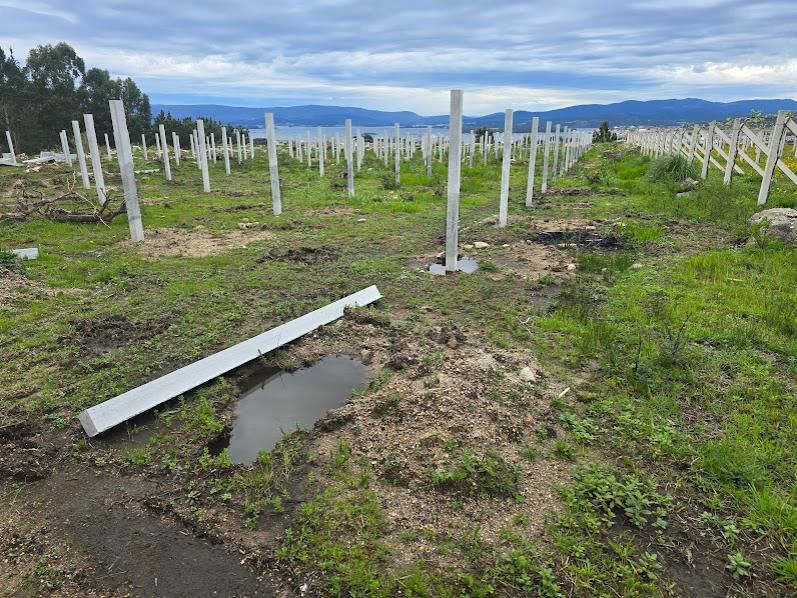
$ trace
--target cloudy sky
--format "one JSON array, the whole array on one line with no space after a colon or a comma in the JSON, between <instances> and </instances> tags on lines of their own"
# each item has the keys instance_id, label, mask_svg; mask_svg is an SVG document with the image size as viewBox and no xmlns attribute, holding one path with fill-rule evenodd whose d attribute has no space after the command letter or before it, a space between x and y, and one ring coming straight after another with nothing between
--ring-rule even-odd
<instances>
[{"instance_id":1,"label":"cloudy sky","mask_svg":"<svg viewBox=\"0 0 797 598\"><path fill-rule=\"evenodd\" d=\"M90 65L108 69L113 76L132 76L155 103L221 103L244 106L290 105L311 103L349 105L391 110L408 109L424 114L446 113L450 88L465 89L466 114L479 114L508 108L541 110L581 103L605 103L627 99L690 97L721 100L797 97L797 0L491 0L409 0L386 2L379 0L168 0L0 0L0 45L22 58L34 45L67 41Z\"/></svg>"}]
</instances>

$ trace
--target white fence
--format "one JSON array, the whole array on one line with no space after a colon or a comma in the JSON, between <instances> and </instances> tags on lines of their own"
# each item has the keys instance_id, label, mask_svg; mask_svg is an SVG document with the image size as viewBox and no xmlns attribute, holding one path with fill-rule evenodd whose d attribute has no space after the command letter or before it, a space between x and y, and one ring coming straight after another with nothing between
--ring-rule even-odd
<instances>
[{"instance_id":1,"label":"white fence","mask_svg":"<svg viewBox=\"0 0 797 598\"><path fill-rule=\"evenodd\" d=\"M707 125L694 125L691 129L679 128L664 128L630 131L625 139L627 143L641 148L643 154L653 156L668 154L681 154L690 162L697 160L701 165L701 178L706 179L711 165L724 173L724 184L730 185L734 174L757 174L763 177L758 197L758 205L764 205L768 198L773 177L779 168L793 183L797 184L797 176L783 160L788 134L794 134L794 156L797 157L797 121L787 117L787 111L778 111L773 129L764 131L754 131L744 119L735 119L729 130L724 131L714 121ZM760 164L763 156L764 164Z\"/></svg>"}]
</instances>

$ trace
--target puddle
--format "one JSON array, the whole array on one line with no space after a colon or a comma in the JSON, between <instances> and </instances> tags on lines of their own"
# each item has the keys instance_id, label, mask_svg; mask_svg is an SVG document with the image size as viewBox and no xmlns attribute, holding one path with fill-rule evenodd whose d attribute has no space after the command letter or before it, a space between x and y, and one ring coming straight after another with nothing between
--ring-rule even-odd
<instances>
[{"instance_id":1,"label":"puddle","mask_svg":"<svg viewBox=\"0 0 797 598\"><path fill-rule=\"evenodd\" d=\"M353 391L365 389L372 375L371 369L360 361L347 356L338 355L326 357L309 367L290 372L269 369L262 371L250 378L238 402L228 449L232 463L252 463L260 451L271 451L284 434L300 428L309 428L330 410L344 404L351 396Z\"/></svg>"},{"instance_id":2,"label":"puddle","mask_svg":"<svg viewBox=\"0 0 797 598\"><path fill-rule=\"evenodd\" d=\"M457 261L457 270L467 274L475 272L478 268L478 262L475 258L463 257ZM432 264L428 267L430 272L437 275L446 275L445 264Z\"/></svg>"}]
</instances>

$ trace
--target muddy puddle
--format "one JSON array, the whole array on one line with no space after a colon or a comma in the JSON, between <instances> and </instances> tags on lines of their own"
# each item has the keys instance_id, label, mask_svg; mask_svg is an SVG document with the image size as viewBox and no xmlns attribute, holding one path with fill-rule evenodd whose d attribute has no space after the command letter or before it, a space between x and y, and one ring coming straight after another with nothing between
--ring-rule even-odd
<instances>
[{"instance_id":1,"label":"muddy puddle","mask_svg":"<svg viewBox=\"0 0 797 598\"><path fill-rule=\"evenodd\" d=\"M371 380L373 370L360 361L340 354L326 357L309 367L290 372L267 368L259 371L244 382L243 391L238 401L228 447L230 457L233 463L245 464L255 462L259 451L271 451L284 434L300 429L308 429L330 410L344 405L354 392L364 389Z\"/></svg>"}]
</instances>

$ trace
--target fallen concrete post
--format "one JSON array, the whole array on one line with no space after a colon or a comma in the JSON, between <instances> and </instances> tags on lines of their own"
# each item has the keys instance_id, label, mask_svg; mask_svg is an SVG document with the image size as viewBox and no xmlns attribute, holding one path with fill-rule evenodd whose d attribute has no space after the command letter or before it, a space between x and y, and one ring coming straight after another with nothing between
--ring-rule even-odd
<instances>
[{"instance_id":1,"label":"fallen concrete post","mask_svg":"<svg viewBox=\"0 0 797 598\"><path fill-rule=\"evenodd\" d=\"M39 256L39 248L21 248L19 249L11 249L11 253L12 253L21 259L37 259Z\"/></svg>"},{"instance_id":2,"label":"fallen concrete post","mask_svg":"<svg viewBox=\"0 0 797 598\"><path fill-rule=\"evenodd\" d=\"M371 286L247 340L191 364L81 412L79 418L86 433L92 437L107 430L221 375L261 356L343 316L345 308L368 305L382 297L376 286Z\"/></svg>"}]
</instances>

